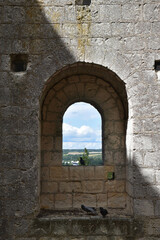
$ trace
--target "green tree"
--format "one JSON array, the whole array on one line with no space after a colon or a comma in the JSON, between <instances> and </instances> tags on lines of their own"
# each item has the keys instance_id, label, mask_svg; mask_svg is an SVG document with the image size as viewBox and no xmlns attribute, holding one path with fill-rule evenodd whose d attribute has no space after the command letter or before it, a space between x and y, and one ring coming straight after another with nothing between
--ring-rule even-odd
<instances>
[{"instance_id":1,"label":"green tree","mask_svg":"<svg viewBox=\"0 0 160 240\"><path fill-rule=\"evenodd\" d=\"M82 156L83 161L84 159L85 165L89 165L90 161L89 158L89 153L87 149L88 148L84 148L84 152ZM79 160L80 162L80 157Z\"/></svg>"}]
</instances>

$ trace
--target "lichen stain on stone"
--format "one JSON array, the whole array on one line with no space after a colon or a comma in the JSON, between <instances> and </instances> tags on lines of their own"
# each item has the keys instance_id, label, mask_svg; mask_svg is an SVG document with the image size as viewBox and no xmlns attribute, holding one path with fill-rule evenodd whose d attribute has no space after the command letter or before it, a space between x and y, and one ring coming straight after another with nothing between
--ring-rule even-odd
<instances>
[{"instance_id":1,"label":"lichen stain on stone","mask_svg":"<svg viewBox=\"0 0 160 240\"><path fill-rule=\"evenodd\" d=\"M80 54L84 61L85 53L85 47L86 45L90 45L90 41L89 37L90 33L91 19L91 13L90 8L86 7L78 7L77 10L77 14L76 18L77 20L78 38L78 49L80 53Z\"/></svg>"}]
</instances>

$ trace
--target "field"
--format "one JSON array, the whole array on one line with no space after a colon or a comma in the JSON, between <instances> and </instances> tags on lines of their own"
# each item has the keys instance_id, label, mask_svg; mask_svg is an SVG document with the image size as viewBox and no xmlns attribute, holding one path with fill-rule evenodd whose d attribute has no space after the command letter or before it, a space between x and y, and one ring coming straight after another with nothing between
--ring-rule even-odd
<instances>
[{"instance_id":1,"label":"field","mask_svg":"<svg viewBox=\"0 0 160 240\"><path fill-rule=\"evenodd\" d=\"M62 164L66 166L69 165L80 165L79 161L80 157L83 157L84 151L83 149L64 149L63 152L63 159ZM87 165L101 165L103 164L102 159L102 150L100 149L87 149L89 154L88 157L88 161Z\"/></svg>"}]
</instances>

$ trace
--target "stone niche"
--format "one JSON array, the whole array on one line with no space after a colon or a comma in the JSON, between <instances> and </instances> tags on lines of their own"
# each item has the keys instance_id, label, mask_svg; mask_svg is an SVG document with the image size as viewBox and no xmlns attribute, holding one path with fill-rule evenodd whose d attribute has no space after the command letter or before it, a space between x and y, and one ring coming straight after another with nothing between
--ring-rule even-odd
<instances>
[{"instance_id":1,"label":"stone niche","mask_svg":"<svg viewBox=\"0 0 160 240\"><path fill-rule=\"evenodd\" d=\"M108 70L101 69L90 64L86 65L80 64L74 68L65 70L50 78L45 88L42 99L41 118L41 186L40 201L41 209L58 210L72 210L80 208L81 204L97 207L103 207L110 208L114 211L119 211L125 213L130 211L130 197L126 190L126 153L125 146L126 124L127 114L126 101L121 100L125 97L124 85L123 87L115 74ZM102 146L103 166L62 166L62 126L63 116L67 108L72 104L81 101L90 103L100 112L102 119ZM114 173L114 179L108 180L108 173ZM118 87L116 91L114 85Z\"/></svg>"}]
</instances>

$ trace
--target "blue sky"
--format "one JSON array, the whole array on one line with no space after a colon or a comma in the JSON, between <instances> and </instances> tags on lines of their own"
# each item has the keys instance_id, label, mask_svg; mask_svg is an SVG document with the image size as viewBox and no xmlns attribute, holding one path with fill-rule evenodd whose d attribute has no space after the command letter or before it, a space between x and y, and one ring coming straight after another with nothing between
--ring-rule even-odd
<instances>
[{"instance_id":1,"label":"blue sky","mask_svg":"<svg viewBox=\"0 0 160 240\"><path fill-rule=\"evenodd\" d=\"M66 110L66 111L63 117L63 149L84 149L85 147L88 149L101 149L101 117L98 111L91 105L87 103L81 102L73 104Z\"/></svg>"}]
</instances>

